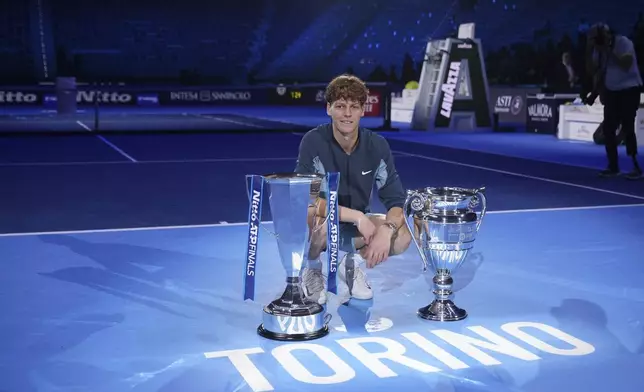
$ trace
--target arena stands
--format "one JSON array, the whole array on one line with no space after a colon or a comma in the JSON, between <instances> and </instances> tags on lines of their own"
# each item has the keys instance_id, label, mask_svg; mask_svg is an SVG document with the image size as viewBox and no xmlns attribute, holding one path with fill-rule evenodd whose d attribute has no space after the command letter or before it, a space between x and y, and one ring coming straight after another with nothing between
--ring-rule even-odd
<instances>
[{"instance_id":1,"label":"arena stands","mask_svg":"<svg viewBox=\"0 0 644 392\"><path fill-rule=\"evenodd\" d=\"M350 71L373 82L394 81L405 83L414 77L402 71L403 63L413 61L415 76L419 72L427 39L454 35L459 24L469 22L477 23L477 35L484 43L488 79L491 83L514 84L543 84L548 82L547 69L560 60L562 51L572 51L576 64L580 63L581 50L577 35L588 23L603 20L630 36L642 35L641 12L638 34L635 27L638 22L639 3L622 1L620 8L577 0L563 4L554 0L526 3L513 0L439 0L433 1L413 0L383 1L338 0L322 2L239 0L222 7L216 2L182 1L161 6L150 0L128 2L123 0L55 2L51 0L20 2L3 0L1 55L3 69L2 84L51 81L56 75L73 75L82 80L157 82L244 84L259 82L324 82L337 73Z\"/></svg>"}]
</instances>

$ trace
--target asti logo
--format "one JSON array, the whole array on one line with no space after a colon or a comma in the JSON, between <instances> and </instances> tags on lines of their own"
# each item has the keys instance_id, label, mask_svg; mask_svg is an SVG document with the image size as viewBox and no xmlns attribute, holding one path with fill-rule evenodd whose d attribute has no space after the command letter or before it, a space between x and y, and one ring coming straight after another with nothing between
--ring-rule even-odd
<instances>
[{"instance_id":1,"label":"asti logo","mask_svg":"<svg viewBox=\"0 0 644 392\"><path fill-rule=\"evenodd\" d=\"M508 322L499 328L515 341L482 326L466 326L467 333L459 333L444 329L432 330L427 333L407 332L388 337L374 335L342 338L334 341L324 340L319 343L305 342L291 342L271 347L270 355L294 380L311 385L329 385L349 382L357 376L357 371L338 354L346 357L347 353L378 378L388 378L400 376L390 365L395 364L397 369L404 367L423 374L437 373L470 368L470 363L474 362L484 366L501 365L500 355L528 362L541 361L545 358L541 354L569 357L587 356L596 351L594 346L557 328L539 322ZM276 380L274 371L262 371L253 361L253 356L268 355L261 346L204 353L205 357L218 360L217 366L225 367L232 365L239 373L249 387L255 392L276 390L269 378ZM303 362L304 358L315 358L316 366L323 366L325 370L307 368ZM261 358L264 370L268 363L266 358ZM416 347L413 354L406 348L412 345ZM230 363L221 362L226 357Z\"/></svg>"},{"instance_id":2,"label":"asti logo","mask_svg":"<svg viewBox=\"0 0 644 392\"><path fill-rule=\"evenodd\" d=\"M506 95L505 96L501 96L497 97L497 100L496 104L497 108L509 108L511 104L512 98L512 96Z\"/></svg>"},{"instance_id":3,"label":"asti logo","mask_svg":"<svg viewBox=\"0 0 644 392\"><path fill-rule=\"evenodd\" d=\"M440 114L446 118L450 118L452 110L458 78L460 72L461 62L451 62L450 65L446 81L441 87L441 91L443 92L443 101L442 99Z\"/></svg>"}]
</instances>

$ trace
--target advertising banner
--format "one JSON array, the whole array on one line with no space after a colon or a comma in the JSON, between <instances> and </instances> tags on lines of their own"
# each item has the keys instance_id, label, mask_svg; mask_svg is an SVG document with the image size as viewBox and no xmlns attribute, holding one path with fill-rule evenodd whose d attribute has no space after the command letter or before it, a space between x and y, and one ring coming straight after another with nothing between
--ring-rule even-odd
<instances>
[{"instance_id":1,"label":"advertising banner","mask_svg":"<svg viewBox=\"0 0 644 392\"><path fill-rule=\"evenodd\" d=\"M164 86L154 87L116 86L102 87L80 86L76 89L69 90L69 94L74 94L78 107L85 107L94 105L116 107L138 106L142 107L159 106L173 107L232 106L318 106L325 107L325 85L287 86L272 86L252 86L235 88ZM58 107L58 98L56 89L41 86L35 87L0 88L0 104L8 106L33 106L51 109ZM382 87L371 87L365 107L365 116L378 117L383 115L383 99L385 91Z\"/></svg>"},{"instance_id":2,"label":"advertising banner","mask_svg":"<svg viewBox=\"0 0 644 392\"><path fill-rule=\"evenodd\" d=\"M527 96L540 93L540 88L518 87L500 87L490 86L490 101L494 104L493 111L498 115L499 123L514 124L518 124L522 125L526 124L526 120Z\"/></svg>"},{"instance_id":3,"label":"advertising banner","mask_svg":"<svg viewBox=\"0 0 644 392\"><path fill-rule=\"evenodd\" d=\"M572 101L579 95L571 94L530 94L527 98L527 110L526 127L528 132L557 135L559 119L559 106Z\"/></svg>"}]
</instances>

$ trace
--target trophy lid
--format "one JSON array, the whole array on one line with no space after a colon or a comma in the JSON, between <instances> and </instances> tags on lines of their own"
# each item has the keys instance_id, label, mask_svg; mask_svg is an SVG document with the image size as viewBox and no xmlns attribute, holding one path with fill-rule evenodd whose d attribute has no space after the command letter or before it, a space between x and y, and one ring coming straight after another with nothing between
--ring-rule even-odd
<instances>
[{"instance_id":1,"label":"trophy lid","mask_svg":"<svg viewBox=\"0 0 644 392\"><path fill-rule=\"evenodd\" d=\"M264 175L265 180L272 183L278 182L283 183L320 183L324 178L324 176L320 174L304 174L292 172L284 172L282 173L275 173Z\"/></svg>"},{"instance_id":2,"label":"trophy lid","mask_svg":"<svg viewBox=\"0 0 644 392\"><path fill-rule=\"evenodd\" d=\"M427 187L423 189L424 193L431 198L436 200L436 199L447 202L456 202L465 200L474 196L478 193L484 191L484 188L472 189L465 188L461 187Z\"/></svg>"}]
</instances>

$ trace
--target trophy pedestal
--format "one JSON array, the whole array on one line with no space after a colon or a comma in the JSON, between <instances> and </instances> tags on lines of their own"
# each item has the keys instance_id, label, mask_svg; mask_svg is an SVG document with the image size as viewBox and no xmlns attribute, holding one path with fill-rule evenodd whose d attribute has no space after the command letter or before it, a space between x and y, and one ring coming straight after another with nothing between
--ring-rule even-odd
<instances>
[{"instance_id":1,"label":"trophy pedestal","mask_svg":"<svg viewBox=\"0 0 644 392\"><path fill-rule=\"evenodd\" d=\"M418 310L418 316L426 320L447 322L448 321L458 321L467 318L467 312L463 309L456 306L451 298L453 295L452 289L453 279L446 269L439 269L433 279L435 287L433 291L435 298L431 304ZM463 259L465 253L459 255L459 259Z\"/></svg>"},{"instance_id":2,"label":"trophy pedestal","mask_svg":"<svg viewBox=\"0 0 644 392\"><path fill-rule=\"evenodd\" d=\"M332 315L326 313L325 307L315 302L306 300L301 287L300 278L289 278L284 292L280 298L273 301L264 308L262 323L256 330L259 335L270 340L285 341L302 341L318 339L329 334L328 323Z\"/></svg>"},{"instance_id":3,"label":"trophy pedestal","mask_svg":"<svg viewBox=\"0 0 644 392\"><path fill-rule=\"evenodd\" d=\"M458 307L450 300L436 299L429 305L419 309L418 312L419 317L427 320L444 322L451 321L457 321L465 319L468 315L466 310Z\"/></svg>"}]
</instances>

